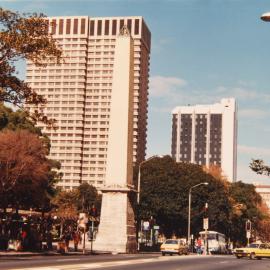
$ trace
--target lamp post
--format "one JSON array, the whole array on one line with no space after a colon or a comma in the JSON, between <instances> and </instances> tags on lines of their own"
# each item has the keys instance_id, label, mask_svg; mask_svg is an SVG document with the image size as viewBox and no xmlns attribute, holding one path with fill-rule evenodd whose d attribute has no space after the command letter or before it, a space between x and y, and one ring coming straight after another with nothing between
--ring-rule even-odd
<instances>
[{"instance_id":1,"label":"lamp post","mask_svg":"<svg viewBox=\"0 0 270 270\"><path fill-rule=\"evenodd\" d=\"M268 22L270 21L270 12L265 12L267 13L262 14L260 18L261 18L261 20Z\"/></svg>"},{"instance_id":2,"label":"lamp post","mask_svg":"<svg viewBox=\"0 0 270 270\"><path fill-rule=\"evenodd\" d=\"M141 162L140 161L138 175L137 192L137 205L139 205L140 201L140 196L141 180L141 166L145 163L155 158L160 157L160 158L164 156L157 155L153 155L155 156L152 156L145 160ZM138 252L140 248L139 237L139 229L141 226L141 224L139 224L139 220L137 220L137 248Z\"/></svg>"},{"instance_id":3,"label":"lamp post","mask_svg":"<svg viewBox=\"0 0 270 270\"><path fill-rule=\"evenodd\" d=\"M189 193L188 206L188 237L187 235L188 241L188 245L192 244L190 242L190 235L191 231L190 229L191 225L190 227L191 221L191 195L192 189L201 185L208 185L208 183L207 182L203 182L198 184L197 184L193 186L189 189Z\"/></svg>"}]
</instances>

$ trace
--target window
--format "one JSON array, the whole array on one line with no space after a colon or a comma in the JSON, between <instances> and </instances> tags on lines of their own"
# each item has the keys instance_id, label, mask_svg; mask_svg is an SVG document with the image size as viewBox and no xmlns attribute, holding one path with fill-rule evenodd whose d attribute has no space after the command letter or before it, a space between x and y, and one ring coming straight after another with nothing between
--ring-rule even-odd
<instances>
[{"instance_id":1,"label":"window","mask_svg":"<svg viewBox=\"0 0 270 270\"><path fill-rule=\"evenodd\" d=\"M60 19L59 24L59 34L63 34L63 21L64 23L63 19Z\"/></svg>"},{"instance_id":2,"label":"window","mask_svg":"<svg viewBox=\"0 0 270 270\"><path fill-rule=\"evenodd\" d=\"M102 20L98 20L98 24L97 35L99 35L99 37L102 33Z\"/></svg>"},{"instance_id":3,"label":"window","mask_svg":"<svg viewBox=\"0 0 270 270\"><path fill-rule=\"evenodd\" d=\"M81 19L81 34L85 34L85 19Z\"/></svg>"},{"instance_id":4,"label":"window","mask_svg":"<svg viewBox=\"0 0 270 270\"><path fill-rule=\"evenodd\" d=\"M74 34L78 34L78 19L74 19L73 33Z\"/></svg>"},{"instance_id":5,"label":"window","mask_svg":"<svg viewBox=\"0 0 270 270\"><path fill-rule=\"evenodd\" d=\"M109 25L110 21L109 20L105 20L105 35L109 35Z\"/></svg>"}]
</instances>

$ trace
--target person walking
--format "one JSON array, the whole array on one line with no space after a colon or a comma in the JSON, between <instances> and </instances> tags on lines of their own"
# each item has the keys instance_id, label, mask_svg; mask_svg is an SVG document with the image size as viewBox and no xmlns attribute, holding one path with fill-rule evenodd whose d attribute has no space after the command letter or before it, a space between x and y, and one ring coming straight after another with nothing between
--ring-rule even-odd
<instances>
[{"instance_id":1,"label":"person walking","mask_svg":"<svg viewBox=\"0 0 270 270\"><path fill-rule=\"evenodd\" d=\"M78 246L80 242L81 244L81 236L79 231L77 230L75 231L74 231L72 236L74 244L74 251L78 251Z\"/></svg>"}]
</instances>

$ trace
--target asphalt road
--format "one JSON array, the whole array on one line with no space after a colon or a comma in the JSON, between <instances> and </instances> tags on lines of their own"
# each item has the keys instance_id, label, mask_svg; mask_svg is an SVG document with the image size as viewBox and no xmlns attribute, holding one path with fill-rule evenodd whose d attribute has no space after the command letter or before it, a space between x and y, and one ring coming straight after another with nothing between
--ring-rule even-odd
<instances>
[{"instance_id":1,"label":"asphalt road","mask_svg":"<svg viewBox=\"0 0 270 270\"><path fill-rule=\"evenodd\" d=\"M32 270L85 270L89 269L124 270L206 270L264 270L270 270L270 259L255 260L245 259L237 259L233 256L198 256L194 255L184 256L169 256L163 257L156 254L152 255L140 254L142 255L116 255L80 256L53 256L47 257L7 258L9 259L0 258L0 269L3 270L27 269Z\"/></svg>"}]
</instances>

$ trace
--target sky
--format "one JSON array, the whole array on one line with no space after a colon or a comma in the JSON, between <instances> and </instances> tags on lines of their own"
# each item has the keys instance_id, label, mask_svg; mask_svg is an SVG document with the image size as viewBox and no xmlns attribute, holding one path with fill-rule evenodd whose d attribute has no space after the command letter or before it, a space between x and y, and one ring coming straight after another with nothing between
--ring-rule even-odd
<instances>
[{"instance_id":1,"label":"sky","mask_svg":"<svg viewBox=\"0 0 270 270\"><path fill-rule=\"evenodd\" d=\"M263 159L265 163L270 164L270 123L270 22L264 22L260 20L261 14L270 11L270 0L75 0L0 0L0 7L21 12L42 12L48 16L85 15L92 17L104 16L143 16L152 34L152 42L150 66L149 108L148 123L147 146L147 156L170 154L171 138L171 112L174 107L190 104L209 104L219 102L222 97L235 97L238 105L238 150L237 179L249 183L259 183L270 184L270 178L257 175L249 169L249 164L252 158Z\"/></svg>"}]
</instances>

